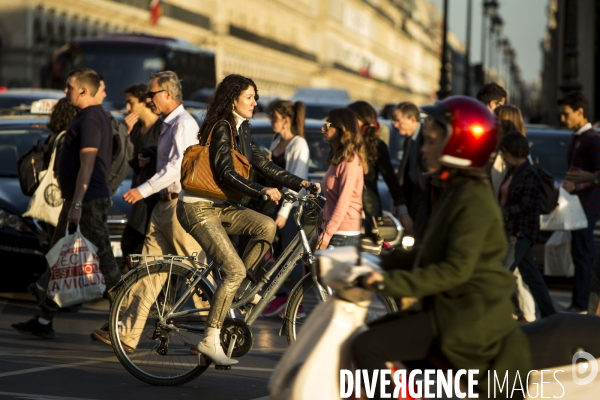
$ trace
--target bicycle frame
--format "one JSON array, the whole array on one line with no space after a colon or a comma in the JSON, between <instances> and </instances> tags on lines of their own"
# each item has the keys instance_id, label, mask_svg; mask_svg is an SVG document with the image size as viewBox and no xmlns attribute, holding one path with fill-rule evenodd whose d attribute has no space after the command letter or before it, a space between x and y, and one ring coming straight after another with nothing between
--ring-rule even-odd
<instances>
[{"instance_id":1,"label":"bicycle frame","mask_svg":"<svg viewBox=\"0 0 600 400\"><path fill-rule=\"evenodd\" d=\"M294 219L298 233L284 251L277 262L272 266L250 292L244 294L237 302L233 303L228 313L231 317L235 317L235 310L246 305L267 285L260 301L253 306L246 314L244 321L250 326L254 323L293 270L297 262L302 259L309 267L316 285L319 289L320 300L325 301L328 294L328 289L323 287L316 279L318 275L314 263L315 258L310 247L309 241L302 225L301 220L307 200L306 196L298 199L298 206L294 215ZM181 306L187 302L198 284L203 280L208 277L211 272L216 271L214 263L206 264L197 262L195 256L146 255L131 255L134 261L139 258L158 257L171 260L171 265L176 261L188 261L198 266L196 274L188 288L180 298L170 310L179 310ZM209 311L209 308L195 308L181 311L171 311L166 315L160 316L163 321L192 314L196 314L205 311ZM195 331L204 331L204 327L186 329ZM212 290L215 288L207 278L206 282ZM148 262L144 261L145 267L148 272ZM153 293L156 302L158 293ZM137 271L139 267L129 273ZM214 276L216 282L218 277Z\"/></svg>"}]
</instances>

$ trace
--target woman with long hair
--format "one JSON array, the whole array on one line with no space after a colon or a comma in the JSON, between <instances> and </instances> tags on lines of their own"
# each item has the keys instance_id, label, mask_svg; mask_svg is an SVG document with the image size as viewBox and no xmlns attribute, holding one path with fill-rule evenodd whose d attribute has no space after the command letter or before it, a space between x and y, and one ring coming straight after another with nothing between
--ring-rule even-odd
<instances>
[{"instance_id":1,"label":"woman with long hair","mask_svg":"<svg viewBox=\"0 0 600 400\"><path fill-rule=\"evenodd\" d=\"M44 143L44 164L46 168L48 167L52 153L52 149L55 141L61 133L67 130L73 119L78 112L78 108L71 104L66 97L60 99L54 106L50 115L50 119L47 125L48 129L52 132L50 134ZM57 143L55 160L59 160L63 142L64 140L64 134ZM55 164L54 172L55 176L58 176L58 161Z\"/></svg>"},{"instance_id":2,"label":"woman with long hair","mask_svg":"<svg viewBox=\"0 0 600 400\"><path fill-rule=\"evenodd\" d=\"M396 360L405 363L429 358L433 353L455 369L476 369L477 390L485 394L488 382L486 371L494 370L499 376L508 376L508 382L527 373L531 366L530 352L528 340L512 316L511 297L515 287L513 275L501 266L506 251L501 212L491 192L485 169L498 144L495 119L489 110L477 100L463 96L451 96L431 106L422 107L422 111L429 115L423 126L424 141L423 150L429 172L438 176L443 183L442 192L433 209L424 238L423 247L413 263L405 263L406 253L399 249L382 258L383 273L374 272L363 279L363 286L368 287L379 281L383 286L382 293L396 298L407 297L422 298L422 310L398 315L372 323L369 329L356 337L352 344L353 358L358 369L371 371L386 368L386 360Z\"/></svg>"},{"instance_id":3,"label":"woman with long hair","mask_svg":"<svg viewBox=\"0 0 600 400\"><path fill-rule=\"evenodd\" d=\"M520 109L513 105L500 105L493 110L498 122L498 135L501 141L505 135L511 132L517 132L526 138L526 130L524 121ZM533 296L527 285L521 275L520 268L517 267L512 269L517 282L517 288L515 301L517 317L526 321L531 322L536 319L535 301ZM494 195L499 202L500 198L501 185L505 180L510 167L505 161L502 155L503 150L499 148L495 159L492 165L490 173L490 178ZM515 243L509 239L509 247L505 261L505 267L508 268L513 264L515 253Z\"/></svg>"},{"instance_id":4,"label":"woman with long hair","mask_svg":"<svg viewBox=\"0 0 600 400\"><path fill-rule=\"evenodd\" d=\"M246 271L256 267L269 248L277 230L273 219L252 210L231 202L199 195L185 190L180 193L177 208L177 217L183 228L195 238L210 258L221 268L225 276L214 294L210 311L208 315L204 338L196 345L199 352L212 359L216 365L233 365L239 361L228 358L221 347L220 332L235 295L246 275ZM254 198L266 196L277 203L281 200L281 193L276 188L264 187L242 176L235 170L231 151L233 146L248 159L254 169L271 181L296 191L311 185L308 181L287 172L268 160L252 141L248 120L253 117L258 97L258 90L253 80L240 75L228 75L216 88L207 110L205 119L200 129L200 140L205 143L210 133L209 157L212 175L219 185L237 194ZM250 240L241 258L227 235L250 235ZM231 134L235 137L232 143Z\"/></svg>"},{"instance_id":5,"label":"woman with long hair","mask_svg":"<svg viewBox=\"0 0 600 400\"><path fill-rule=\"evenodd\" d=\"M505 267L513 271L518 267L525 283L529 287L542 316L546 317L556 313L546 285L543 278L534 261L531 249L532 245L539 240L541 191L541 185L539 176L535 168L527 161L530 153L528 140L515 130L506 134L501 140L500 149L503 159L508 167L508 172L500 188L500 205L502 209L506 231L510 247L512 247L512 258L506 262ZM535 306L532 314L535 319Z\"/></svg>"},{"instance_id":6,"label":"woman with long hair","mask_svg":"<svg viewBox=\"0 0 600 400\"><path fill-rule=\"evenodd\" d=\"M293 102L285 100L277 100L269 105L269 115L272 128L276 135L270 147L271 159L278 166L303 179L308 180L310 153L308 144L304 137L305 113L306 108L303 102ZM280 234L281 246L284 250L296 235L295 223L293 217L296 204L284 203L279 208L275 217L275 222ZM273 316L282 312L287 301L288 293L282 290L263 312L264 316ZM300 262L294 269L290 277L290 286L293 287L303 276L303 266Z\"/></svg>"},{"instance_id":7,"label":"woman with long hair","mask_svg":"<svg viewBox=\"0 0 600 400\"><path fill-rule=\"evenodd\" d=\"M330 146L328 161L329 167L322 180L322 187L327 200L323 212L324 222L317 240L316 250L323 249L328 247L357 246L359 242L362 217L362 196L364 184L364 176L368 169L367 158L364 143L358 125L356 114L347 108L330 110L326 121L322 128L325 140Z\"/></svg>"},{"instance_id":8,"label":"woman with long hair","mask_svg":"<svg viewBox=\"0 0 600 400\"><path fill-rule=\"evenodd\" d=\"M385 181L392 197L394 206L396 206L400 215L408 215L408 210L406 206L406 201L390 160L388 146L379 138L380 130L380 125L377 119L377 112L370 104L364 101L358 101L346 106L357 115L358 119L359 127L362 133L367 160L368 168L364 178L365 189L363 193L363 206L365 214L369 217L372 216L377 217L382 214L382 208L381 201L377 186L378 176L380 173Z\"/></svg>"},{"instance_id":9,"label":"woman with long hair","mask_svg":"<svg viewBox=\"0 0 600 400\"><path fill-rule=\"evenodd\" d=\"M498 131L500 140L507 132L517 131L526 137L526 131L524 121L520 110L518 107L511 105L502 105L495 108L494 113L498 122ZM492 165L490 176L493 190L496 198L498 198L500 187L507 173L507 167L499 151Z\"/></svg>"}]
</instances>

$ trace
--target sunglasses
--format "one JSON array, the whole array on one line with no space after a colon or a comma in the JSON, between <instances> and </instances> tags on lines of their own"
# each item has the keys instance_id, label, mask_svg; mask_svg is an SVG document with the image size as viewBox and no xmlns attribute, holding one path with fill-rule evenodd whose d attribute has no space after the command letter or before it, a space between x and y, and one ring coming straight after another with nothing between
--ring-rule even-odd
<instances>
[{"instance_id":1,"label":"sunglasses","mask_svg":"<svg viewBox=\"0 0 600 400\"><path fill-rule=\"evenodd\" d=\"M162 89L164 90L152 91L148 91L146 94L147 99L148 99L152 100L155 95L161 92L165 92L166 90Z\"/></svg>"},{"instance_id":2,"label":"sunglasses","mask_svg":"<svg viewBox=\"0 0 600 400\"><path fill-rule=\"evenodd\" d=\"M322 129L326 130L330 130L329 129L332 125L332 123L330 122L325 122L322 127Z\"/></svg>"}]
</instances>

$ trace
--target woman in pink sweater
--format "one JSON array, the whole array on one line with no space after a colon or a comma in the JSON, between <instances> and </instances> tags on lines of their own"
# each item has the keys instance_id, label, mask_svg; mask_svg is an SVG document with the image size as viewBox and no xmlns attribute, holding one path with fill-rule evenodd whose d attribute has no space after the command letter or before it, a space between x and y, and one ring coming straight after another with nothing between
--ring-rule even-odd
<instances>
[{"instance_id":1,"label":"woman in pink sweater","mask_svg":"<svg viewBox=\"0 0 600 400\"><path fill-rule=\"evenodd\" d=\"M328 160L329 167L322 181L322 189L327 200L323 212L324 221L318 239L316 249L324 249L328 247L357 246L359 242L362 217L362 195L364 187L364 175L367 171L366 154L356 115L350 109L332 109L322 129L325 139L330 145L330 152Z\"/></svg>"}]
</instances>

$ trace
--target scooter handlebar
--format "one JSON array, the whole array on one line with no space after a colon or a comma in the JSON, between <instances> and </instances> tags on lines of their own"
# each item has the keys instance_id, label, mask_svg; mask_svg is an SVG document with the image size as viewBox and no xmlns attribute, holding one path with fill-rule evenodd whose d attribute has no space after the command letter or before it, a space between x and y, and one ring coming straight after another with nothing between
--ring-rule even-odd
<instances>
[{"instance_id":1,"label":"scooter handlebar","mask_svg":"<svg viewBox=\"0 0 600 400\"><path fill-rule=\"evenodd\" d=\"M350 288L353 287L358 287L367 290L371 290L380 291L384 289L385 287L384 283L380 281L372 283L373 284L366 284L363 279L370 275L366 274L365 275L361 275L356 278L349 286Z\"/></svg>"}]
</instances>

